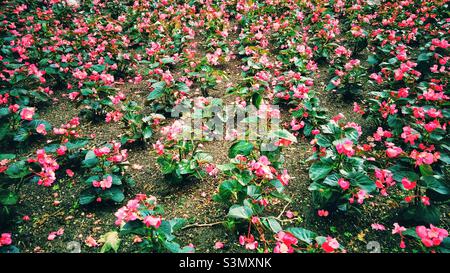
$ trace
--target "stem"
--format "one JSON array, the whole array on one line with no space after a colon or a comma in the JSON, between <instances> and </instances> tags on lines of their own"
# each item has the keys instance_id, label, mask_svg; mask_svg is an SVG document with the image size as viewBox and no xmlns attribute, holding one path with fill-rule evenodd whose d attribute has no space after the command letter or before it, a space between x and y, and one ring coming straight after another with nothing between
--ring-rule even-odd
<instances>
[{"instance_id":1,"label":"stem","mask_svg":"<svg viewBox=\"0 0 450 273\"><path fill-rule=\"evenodd\" d=\"M18 194L23 184L24 178L22 177L20 181L17 185L16 190L15 188L15 193Z\"/></svg>"}]
</instances>

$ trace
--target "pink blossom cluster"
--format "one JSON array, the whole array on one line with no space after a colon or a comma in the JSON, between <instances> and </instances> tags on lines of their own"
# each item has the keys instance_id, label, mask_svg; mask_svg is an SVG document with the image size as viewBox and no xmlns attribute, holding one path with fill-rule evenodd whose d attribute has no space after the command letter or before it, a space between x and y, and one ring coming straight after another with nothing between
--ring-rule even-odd
<instances>
[{"instance_id":1,"label":"pink blossom cluster","mask_svg":"<svg viewBox=\"0 0 450 273\"><path fill-rule=\"evenodd\" d=\"M148 226L152 226L156 228L161 224L161 218L158 216L146 217L141 214L140 210L143 209L153 210L156 205L156 197L152 196L148 196L144 194L137 194L135 198L128 201L126 205L122 207L115 213L116 219L115 224L120 226L126 223L131 221L138 220L145 221L144 223Z\"/></svg>"},{"instance_id":2,"label":"pink blossom cluster","mask_svg":"<svg viewBox=\"0 0 450 273\"><path fill-rule=\"evenodd\" d=\"M29 159L28 162L33 163L31 162L36 162L41 165L42 171L35 174L39 177L38 184L47 187L51 186L56 180L56 176L55 171L59 169L59 165L52 155L47 154L44 149L40 149L36 151L37 157L36 159Z\"/></svg>"},{"instance_id":3,"label":"pink blossom cluster","mask_svg":"<svg viewBox=\"0 0 450 273\"><path fill-rule=\"evenodd\" d=\"M443 240L447 237L448 237L448 231L444 229L436 227L431 224L430 223L430 228L426 228L425 226L417 226L416 228L416 232L419 237L420 237L421 241L426 247L430 247L439 246Z\"/></svg>"},{"instance_id":4,"label":"pink blossom cluster","mask_svg":"<svg viewBox=\"0 0 450 273\"><path fill-rule=\"evenodd\" d=\"M11 233L2 233L0 237L0 247L10 245L12 244Z\"/></svg>"},{"instance_id":5,"label":"pink blossom cluster","mask_svg":"<svg viewBox=\"0 0 450 273\"><path fill-rule=\"evenodd\" d=\"M293 253L294 251L294 247L292 246L296 246L298 243L298 239L291 234L291 233L283 231L279 231L275 236L276 242L277 240L276 245L274 249L274 253Z\"/></svg>"},{"instance_id":6,"label":"pink blossom cluster","mask_svg":"<svg viewBox=\"0 0 450 273\"><path fill-rule=\"evenodd\" d=\"M274 173L275 175L276 171L271 165L270 167L271 164L269 160L266 156L262 156L257 160L259 161L252 160L252 161L248 163L248 165L251 171L252 171L259 177L270 180L274 178Z\"/></svg>"}]
</instances>

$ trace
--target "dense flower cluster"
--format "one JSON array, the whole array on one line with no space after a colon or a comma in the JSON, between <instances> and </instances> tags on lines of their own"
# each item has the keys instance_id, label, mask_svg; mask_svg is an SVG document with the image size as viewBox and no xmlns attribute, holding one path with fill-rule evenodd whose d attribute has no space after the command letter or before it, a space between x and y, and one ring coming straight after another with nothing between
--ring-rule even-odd
<instances>
[{"instance_id":1,"label":"dense flower cluster","mask_svg":"<svg viewBox=\"0 0 450 273\"><path fill-rule=\"evenodd\" d=\"M12 244L11 234L9 233L2 233L0 239L0 247L10 245Z\"/></svg>"},{"instance_id":2,"label":"dense flower cluster","mask_svg":"<svg viewBox=\"0 0 450 273\"><path fill-rule=\"evenodd\" d=\"M126 230L127 233L133 233L137 235L134 240L134 242L139 243L149 252L194 252L194 248L192 244L182 247L177 243L175 241L175 235L171 233L184 226L184 221L179 218L168 220L164 220L162 216L163 210L161 206L157 204L157 199L153 196L148 196L145 194L137 194L135 198L128 201L126 205L122 207L115 213L116 219L115 224L121 227L121 230ZM161 227L163 224L164 228Z\"/></svg>"}]
</instances>

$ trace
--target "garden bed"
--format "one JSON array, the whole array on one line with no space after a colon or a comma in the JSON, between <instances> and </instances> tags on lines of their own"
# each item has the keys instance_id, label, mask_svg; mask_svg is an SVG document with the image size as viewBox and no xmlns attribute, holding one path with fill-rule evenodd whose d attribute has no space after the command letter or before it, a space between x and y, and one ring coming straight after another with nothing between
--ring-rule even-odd
<instances>
[{"instance_id":1,"label":"garden bed","mask_svg":"<svg viewBox=\"0 0 450 273\"><path fill-rule=\"evenodd\" d=\"M0 252L372 252L450 252L449 196L448 93L449 60L448 3L443 1L425 3L385 1L381 4L364 1L142 1L34 1L9 0L0 13L2 34L0 73ZM233 105L232 120L241 110L256 109L244 120L246 137L238 138L240 130L232 130L220 138L208 139L219 134L220 123L211 123L213 118L225 120L226 114L212 115L215 108L222 110ZM202 110L201 138L192 138L194 131L186 132L186 114ZM280 127L262 133L252 130L253 125L272 120L279 121ZM268 143L275 144L270 152L261 147ZM182 117L172 114L183 106Z\"/></svg>"}]
</instances>

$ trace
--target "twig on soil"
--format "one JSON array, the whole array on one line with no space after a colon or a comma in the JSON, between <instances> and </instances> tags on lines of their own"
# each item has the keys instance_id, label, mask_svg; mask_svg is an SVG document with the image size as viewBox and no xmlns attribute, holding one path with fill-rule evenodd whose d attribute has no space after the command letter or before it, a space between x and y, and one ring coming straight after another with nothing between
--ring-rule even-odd
<instances>
[{"instance_id":1,"label":"twig on soil","mask_svg":"<svg viewBox=\"0 0 450 273\"><path fill-rule=\"evenodd\" d=\"M282 211L280 213L276 218L278 220L282 220L279 218L281 218L287 208L290 204L290 202L288 202L284 207Z\"/></svg>"},{"instance_id":2,"label":"twig on soil","mask_svg":"<svg viewBox=\"0 0 450 273\"><path fill-rule=\"evenodd\" d=\"M181 228L182 230L190 228L199 227L209 227L225 223L225 221L218 221L220 222L206 223L202 223L204 224L199 223L191 224L192 225L187 225Z\"/></svg>"},{"instance_id":3,"label":"twig on soil","mask_svg":"<svg viewBox=\"0 0 450 273\"><path fill-rule=\"evenodd\" d=\"M297 220L301 220L303 218L299 217L294 217L296 218L288 219L278 220L282 223L289 223L293 222Z\"/></svg>"},{"instance_id":4,"label":"twig on soil","mask_svg":"<svg viewBox=\"0 0 450 273\"><path fill-rule=\"evenodd\" d=\"M40 226L42 225L51 217L59 215L63 215L64 213L64 208L61 208L56 211L52 213L48 214L44 214L41 219L40 219L34 224Z\"/></svg>"}]
</instances>

